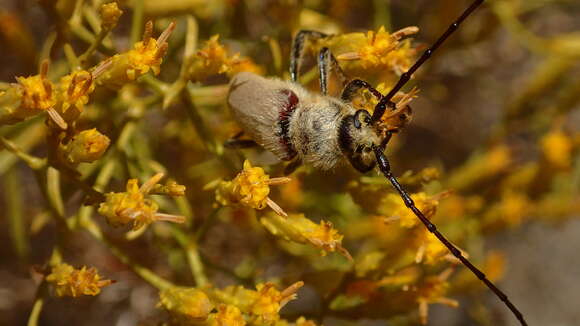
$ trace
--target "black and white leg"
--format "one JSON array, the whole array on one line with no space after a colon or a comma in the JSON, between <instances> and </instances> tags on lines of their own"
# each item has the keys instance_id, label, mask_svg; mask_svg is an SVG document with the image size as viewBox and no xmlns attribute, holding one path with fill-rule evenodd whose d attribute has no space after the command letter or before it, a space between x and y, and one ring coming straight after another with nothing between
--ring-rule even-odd
<instances>
[{"instance_id":1,"label":"black and white leg","mask_svg":"<svg viewBox=\"0 0 580 326\"><path fill-rule=\"evenodd\" d=\"M320 87L322 95L327 95L328 91L328 83L331 72L334 72L339 80L340 85L343 86L347 80L346 76L332 53L329 48L325 47L320 50L318 58L318 65L320 77Z\"/></svg>"},{"instance_id":2,"label":"black and white leg","mask_svg":"<svg viewBox=\"0 0 580 326\"><path fill-rule=\"evenodd\" d=\"M290 76L292 81L295 82L298 80L298 75L301 67L302 61L304 55L305 43L309 40L320 39L328 36L329 35L320 32L308 30L300 30L296 35L293 41L290 60Z\"/></svg>"},{"instance_id":3,"label":"black and white leg","mask_svg":"<svg viewBox=\"0 0 580 326\"><path fill-rule=\"evenodd\" d=\"M383 95L367 82L363 80L359 79L354 79L349 81L343 89L341 95L341 99L346 102L351 102L354 97L359 91L361 89L367 89L374 96L379 100L382 99Z\"/></svg>"}]
</instances>

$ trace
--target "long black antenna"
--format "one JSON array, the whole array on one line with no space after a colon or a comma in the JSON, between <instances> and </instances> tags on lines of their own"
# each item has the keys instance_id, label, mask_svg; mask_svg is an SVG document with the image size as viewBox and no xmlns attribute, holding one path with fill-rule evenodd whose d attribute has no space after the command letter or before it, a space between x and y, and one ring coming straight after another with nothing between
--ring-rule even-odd
<instances>
[{"instance_id":1,"label":"long black antenna","mask_svg":"<svg viewBox=\"0 0 580 326\"><path fill-rule=\"evenodd\" d=\"M403 200L405 204L421 221L429 231L437 237L442 244L446 246L451 253L458 259L492 291L511 311L523 326L527 326L527 324L519 310L515 306L501 290L497 287L487 278L485 274L476 267L466 258L462 255L460 250L458 249L439 232L434 224L418 209L409 195L396 178L391 171L389 162L380 147L373 146L378 165L380 170L383 174L391 183Z\"/></svg>"},{"instance_id":2,"label":"long black antenna","mask_svg":"<svg viewBox=\"0 0 580 326\"><path fill-rule=\"evenodd\" d=\"M476 8L484 2L484 0L475 0L461 15L456 21L451 24L448 28L431 47L424 51L422 55L407 72L403 73L395 86L391 89L387 95L383 97L375 107L372 117L372 121L379 121L383 115L392 98L410 79L413 74L424 62L428 60L431 56L441 45L459 26Z\"/></svg>"}]
</instances>

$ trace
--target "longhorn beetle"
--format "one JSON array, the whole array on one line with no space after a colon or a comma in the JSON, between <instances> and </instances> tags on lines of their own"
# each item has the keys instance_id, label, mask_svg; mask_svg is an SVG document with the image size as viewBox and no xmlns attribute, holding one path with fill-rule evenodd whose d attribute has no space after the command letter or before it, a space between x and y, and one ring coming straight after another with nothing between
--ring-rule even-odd
<instances>
[{"instance_id":1,"label":"longhorn beetle","mask_svg":"<svg viewBox=\"0 0 580 326\"><path fill-rule=\"evenodd\" d=\"M321 169L331 169L345 157L355 169L363 173L370 171L377 165L380 171L398 192L405 204L440 242L494 293L511 311L523 326L527 324L521 313L502 291L498 288L453 245L438 231L436 226L418 209L409 195L393 174L384 151L389 140L394 132L408 121L411 108L405 105L399 106L392 100L416 71L484 0L475 0L419 58L400 78L396 84L385 96L361 79L350 80L345 86L339 99L327 95L328 75L331 70L336 71L342 79L346 80L335 58L328 48L322 48L318 57L321 95L311 93L296 83L306 40L329 36L320 32L303 30L296 35L292 47L290 67L291 82L274 79L268 79L249 73L239 73L231 80L228 103L235 118L253 141L234 139L225 143L229 147L247 147L257 144L272 152L282 160L292 161L287 167L291 170L303 162ZM359 89L366 89L379 100L372 115L364 109L357 110L349 103ZM402 120L393 128L387 128L380 120L386 112Z\"/></svg>"}]
</instances>

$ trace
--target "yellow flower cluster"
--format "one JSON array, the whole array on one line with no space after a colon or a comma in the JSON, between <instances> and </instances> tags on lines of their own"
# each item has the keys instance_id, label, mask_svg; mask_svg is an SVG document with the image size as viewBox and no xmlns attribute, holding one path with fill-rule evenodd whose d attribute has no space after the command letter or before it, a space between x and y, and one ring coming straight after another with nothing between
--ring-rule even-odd
<instances>
[{"instance_id":1,"label":"yellow flower cluster","mask_svg":"<svg viewBox=\"0 0 580 326\"><path fill-rule=\"evenodd\" d=\"M282 216L287 216L287 214L273 201L268 197L270 190L269 186L287 183L291 180L285 177L277 178L270 178L261 167L252 167L250 162L246 160L243 165L243 170L231 181L221 181L216 189L216 201L220 204L225 206L240 205L246 206L260 210L268 206L274 210L278 214Z\"/></svg>"},{"instance_id":2,"label":"yellow flower cluster","mask_svg":"<svg viewBox=\"0 0 580 326\"><path fill-rule=\"evenodd\" d=\"M105 194L106 199L105 202L101 203L98 210L100 214L106 217L108 222L114 226L123 226L128 224L132 224L132 229L136 230L153 222L158 221L168 221L176 223L184 223L185 217L175 215L158 213L159 205L150 199L145 198L159 181L163 177L163 173L158 173L145 183L139 188L137 179L130 179L127 183L126 192L114 193L113 192Z\"/></svg>"},{"instance_id":3,"label":"yellow flower cluster","mask_svg":"<svg viewBox=\"0 0 580 326\"><path fill-rule=\"evenodd\" d=\"M192 81L204 81L210 76L224 73L232 76L239 72L244 71L253 72L257 74L262 74L262 69L256 65L248 58L241 57L238 53L230 57L225 47L219 43L219 35L214 35L205 43L204 47L188 59L188 78Z\"/></svg>"},{"instance_id":4,"label":"yellow flower cluster","mask_svg":"<svg viewBox=\"0 0 580 326\"><path fill-rule=\"evenodd\" d=\"M150 20L146 25L143 40L134 44L134 48L130 51L118 54L109 59L110 63L110 68L101 77L97 79L97 84L113 88L119 87L129 82L133 81L138 77L152 70L155 75L159 74L163 57L167 51L168 47L167 40L175 28L175 23L170 23L168 27L164 30L157 40L152 39L153 29L153 24Z\"/></svg>"},{"instance_id":5,"label":"yellow flower cluster","mask_svg":"<svg viewBox=\"0 0 580 326\"><path fill-rule=\"evenodd\" d=\"M269 214L259 220L273 235L281 237L286 240L302 244L310 244L317 248L321 249L324 256L327 252L337 251L352 261L352 258L346 249L342 247L342 243L343 236L339 234L337 230L333 228L331 222L321 221L319 225L315 223L301 214L292 214L287 218L281 218L279 215Z\"/></svg>"},{"instance_id":6,"label":"yellow flower cluster","mask_svg":"<svg viewBox=\"0 0 580 326\"><path fill-rule=\"evenodd\" d=\"M100 289L113 283L113 281L101 279L101 277L95 268L88 268L84 266L80 269L75 269L70 265L64 263L60 263L52 267L52 273L46 276L46 281L54 286L55 292L57 296L62 297L66 296L77 297L83 295L89 295L94 296L100 293Z\"/></svg>"}]
</instances>

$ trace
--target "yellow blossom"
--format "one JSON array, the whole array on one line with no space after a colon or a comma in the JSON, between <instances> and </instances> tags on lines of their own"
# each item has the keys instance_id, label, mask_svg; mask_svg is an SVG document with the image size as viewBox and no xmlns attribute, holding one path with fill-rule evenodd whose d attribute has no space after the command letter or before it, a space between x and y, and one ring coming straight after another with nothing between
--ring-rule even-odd
<instances>
[{"instance_id":1,"label":"yellow blossom","mask_svg":"<svg viewBox=\"0 0 580 326\"><path fill-rule=\"evenodd\" d=\"M62 77L58 86L58 104L56 107L57 112L62 116L64 120L70 122L76 120L89 100L88 95L93 92L95 88L92 75L86 71L78 71Z\"/></svg>"},{"instance_id":2,"label":"yellow blossom","mask_svg":"<svg viewBox=\"0 0 580 326\"><path fill-rule=\"evenodd\" d=\"M400 74L407 70L412 63L416 53L415 49L411 47L411 43L409 39L402 40L403 38L417 33L419 29L413 26L404 28L391 34L382 26L376 31L369 31L365 34L359 33L354 33L344 34L337 37L333 37L326 41L320 43L330 47L337 55L337 60L342 61L347 61L346 69L364 70L365 72L384 71L388 71Z\"/></svg>"},{"instance_id":3,"label":"yellow blossom","mask_svg":"<svg viewBox=\"0 0 580 326\"><path fill-rule=\"evenodd\" d=\"M210 315L208 319L208 326L242 326L247 325L240 310L240 309L235 306L222 304L217 307L218 311Z\"/></svg>"},{"instance_id":4,"label":"yellow blossom","mask_svg":"<svg viewBox=\"0 0 580 326\"><path fill-rule=\"evenodd\" d=\"M407 228L411 228L420 223L420 220L415 216L413 212L406 207L398 194L390 193L383 197L380 209L382 214L388 216L387 221L395 220L399 221L401 227ZM427 218L433 217L439 204L439 196L429 196L422 192L410 195L416 206Z\"/></svg>"},{"instance_id":5,"label":"yellow blossom","mask_svg":"<svg viewBox=\"0 0 580 326\"><path fill-rule=\"evenodd\" d=\"M67 162L74 165L85 162L89 163L99 159L108 148L110 141L108 137L102 134L94 128L89 130L85 130L74 136L70 142L60 148L62 154Z\"/></svg>"},{"instance_id":6,"label":"yellow blossom","mask_svg":"<svg viewBox=\"0 0 580 326\"><path fill-rule=\"evenodd\" d=\"M344 235L340 235L337 230L333 228L331 223L326 221L321 221L317 224L307 218L302 214L292 214L287 218L282 218L276 215L269 214L259 220L272 234L282 237L287 240L303 244L310 244L322 250L323 256L327 252L332 252L337 251L352 261L352 258L346 249L343 248L341 243Z\"/></svg>"},{"instance_id":7,"label":"yellow blossom","mask_svg":"<svg viewBox=\"0 0 580 326\"><path fill-rule=\"evenodd\" d=\"M168 195L173 197L184 196L185 194L186 188L184 185L176 184L178 183L172 180L168 180L165 185L157 184L155 185L151 191L152 194L159 194Z\"/></svg>"},{"instance_id":8,"label":"yellow blossom","mask_svg":"<svg viewBox=\"0 0 580 326\"><path fill-rule=\"evenodd\" d=\"M286 213L273 201L268 197L270 190L269 186L290 182L290 178L270 178L261 167L252 167L247 159L243 165L243 170L231 181L221 181L216 189L216 201L220 204L225 206L236 205L242 205L261 210L267 206L271 207L278 215L286 216Z\"/></svg>"},{"instance_id":9,"label":"yellow blossom","mask_svg":"<svg viewBox=\"0 0 580 326\"><path fill-rule=\"evenodd\" d=\"M499 206L499 214L501 219L510 226L514 227L520 224L525 217L529 213L532 204L525 194L517 192L510 191L506 191L502 196Z\"/></svg>"},{"instance_id":10,"label":"yellow blossom","mask_svg":"<svg viewBox=\"0 0 580 326\"><path fill-rule=\"evenodd\" d=\"M190 80L195 81L203 81L210 76L224 73L232 76L242 71L247 71L260 74L263 73L262 69L254 63L251 59L242 57L238 54L229 57L227 49L223 45L219 43L219 35L214 35L205 43L204 47L188 59L189 63L188 75Z\"/></svg>"},{"instance_id":11,"label":"yellow blossom","mask_svg":"<svg viewBox=\"0 0 580 326\"><path fill-rule=\"evenodd\" d=\"M118 8L117 2L112 2L101 5L100 10L100 15L102 20L101 27L104 30L112 30L117 24L120 17L124 12Z\"/></svg>"},{"instance_id":12,"label":"yellow blossom","mask_svg":"<svg viewBox=\"0 0 580 326\"><path fill-rule=\"evenodd\" d=\"M145 197L159 181L163 177L163 173L158 173L145 183L139 189L137 179L130 179L127 183L126 192L105 194L106 200L99 207L99 213L107 218L107 221L114 226L121 226L131 224L134 231L153 222L158 221L168 221L178 223L183 223L185 219L183 216L179 216L159 213L157 212L159 207L157 203Z\"/></svg>"},{"instance_id":13,"label":"yellow blossom","mask_svg":"<svg viewBox=\"0 0 580 326\"><path fill-rule=\"evenodd\" d=\"M564 169L569 168L572 162L572 155L573 143L570 137L560 129L556 129L545 134L540 141L541 149L546 160L554 167Z\"/></svg>"},{"instance_id":14,"label":"yellow blossom","mask_svg":"<svg viewBox=\"0 0 580 326\"><path fill-rule=\"evenodd\" d=\"M202 322L207 319L214 306L205 293L201 290L194 288L181 287L173 286L159 292L160 301L158 306L162 307L168 311L174 321L180 325L193 325L197 322Z\"/></svg>"},{"instance_id":15,"label":"yellow blossom","mask_svg":"<svg viewBox=\"0 0 580 326\"><path fill-rule=\"evenodd\" d=\"M382 260L384 259L385 253L378 251L373 251L366 253L359 257L357 257L355 267L357 277L362 277L373 271L378 269Z\"/></svg>"},{"instance_id":16,"label":"yellow blossom","mask_svg":"<svg viewBox=\"0 0 580 326\"><path fill-rule=\"evenodd\" d=\"M146 25L143 40L134 44L134 48L127 52L116 55L109 59L111 68L96 79L98 84L110 87L118 87L135 80L138 77L152 70L155 75L159 74L163 57L167 51L168 45L167 40L175 28L175 23L172 22L162 33L157 40L152 39L153 28L153 24L150 20Z\"/></svg>"},{"instance_id":17,"label":"yellow blossom","mask_svg":"<svg viewBox=\"0 0 580 326\"><path fill-rule=\"evenodd\" d=\"M416 255L415 259L417 263L422 262L427 264L432 265L444 258L449 254L448 249L440 242L441 241L426 229L420 229L420 234L418 238L420 245Z\"/></svg>"},{"instance_id":18,"label":"yellow blossom","mask_svg":"<svg viewBox=\"0 0 580 326\"><path fill-rule=\"evenodd\" d=\"M60 129L67 129L67 124L54 108L57 96L54 91L54 85L47 79L48 67L48 61L44 61L41 65L39 74L28 77L16 77L18 84L13 84L4 92L0 96L0 124L10 124L18 122L34 116L43 112L47 112L49 117Z\"/></svg>"},{"instance_id":19,"label":"yellow blossom","mask_svg":"<svg viewBox=\"0 0 580 326\"><path fill-rule=\"evenodd\" d=\"M420 320L423 325L427 324L428 314L428 305L434 303L443 304L455 308L459 306L458 301L444 297L449 287L449 284L446 279L451 275L452 269L447 269L439 275L426 277L417 289L417 301L419 304L419 310Z\"/></svg>"},{"instance_id":20,"label":"yellow blossom","mask_svg":"<svg viewBox=\"0 0 580 326\"><path fill-rule=\"evenodd\" d=\"M94 296L100 293L101 288L109 285L114 282L110 280L103 280L95 268L88 268L84 266L79 270L74 268L70 265L64 263L60 263L52 267L52 272L46 277L46 281L53 285L57 296L61 297L66 296L77 297L83 295L90 295Z\"/></svg>"}]
</instances>

